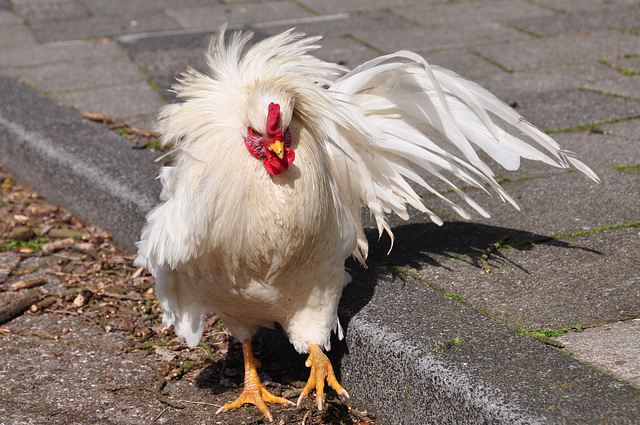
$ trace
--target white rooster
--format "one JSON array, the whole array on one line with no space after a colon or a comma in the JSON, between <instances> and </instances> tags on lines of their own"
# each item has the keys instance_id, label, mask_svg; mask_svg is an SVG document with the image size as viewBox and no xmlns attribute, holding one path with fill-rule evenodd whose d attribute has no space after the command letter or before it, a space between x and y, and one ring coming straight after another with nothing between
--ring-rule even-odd
<instances>
[{"instance_id":1,"label":"white rooster","mask_svg":"<svg viewBox=\"0 0 640 425\"><path fill-rule=\"evenodd\" d=\"M138 264L146 266L157 279L156 294L164 310L164 325L171 326L193 348L201 338L206 313L216 312L237 339L242 340L245 365L244 391L239 399L219 409L218 414L251 402L271 421L272 415L265 403L293 404L268 392L257 375L258 362L252 354L251 338L260 327L279 323L298 352L307 354L311 375L298 400L298 405L315 389L318 408L323 408L325 380L340 395L349 396L338 382L323 350L329 350L332 330L343 336L336 312L343 288L349 281L343 261L351 254L363 263L369 251L361 220L361 207L368 206L380 230L392 234L384 215L390 212L407 219L406 204L428 214L437 225L443 222L423 204L410 181L448 202L460 217L470 217L463 208L444 198L423 179L434 175L452 187L464 202L484 216L488 214L455 184L495 191L503 199L518 206L495 180L493 171L475 153L480 149L509 171L519 168L520 157L542 161L557 167L575 167L597 181L595 173L486 90L448 70L432 66L416 53L402 51L371 60L351 71L308 55L321 37L308 37L291 30L264 40L242 52L253 34L237 33L225 44L225 27L209 46L207 74L188 69L174 88L182 102L163 107L158 117L163 144L174 143L175 163L161 172L163 202L150 213L139 244Z\"/></svg>"}]
</instances>

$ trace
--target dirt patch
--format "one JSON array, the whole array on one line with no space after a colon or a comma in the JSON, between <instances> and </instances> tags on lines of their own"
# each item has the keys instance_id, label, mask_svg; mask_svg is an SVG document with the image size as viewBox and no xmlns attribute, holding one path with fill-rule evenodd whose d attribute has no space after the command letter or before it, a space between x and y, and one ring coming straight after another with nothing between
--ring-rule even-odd
<instances>
[{"instance_id":1,"label":"dirt patch","mask_svg":"<svg viewBox=\"0 0 640 425\"><path fill-rule=\"evenodd\" d=\"M251 405L220 415L213 414L219 407L235 399L242 389L243 369L241 348L215 316L210 317L201 345L191 350L178 340L172 331L161 325L162 312L154 295L154 279L144 270L133 266L134 255L115 245L106 231L82 222L0 170L2 197L0 204L0 319L0 359L0 423L121 424L176 423L243 424L265 423L261 413ZM318 412L312 398L305 401L300 409L271 405L275 424L378 424L372 415L344 403L332 392L328 392L326 411ZM262 361L261 375L271 392L295 400L308 374L300 358L294 364L258 339L254 343L256 357ZM27 303L23 309L13 309L21 299Z\"/></svg>"}]
</instances>

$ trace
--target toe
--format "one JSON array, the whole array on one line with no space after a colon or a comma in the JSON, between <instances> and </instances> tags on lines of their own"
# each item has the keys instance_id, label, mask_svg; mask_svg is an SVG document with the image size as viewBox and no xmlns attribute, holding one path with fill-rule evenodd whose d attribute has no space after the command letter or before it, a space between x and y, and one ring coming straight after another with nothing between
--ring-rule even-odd
<instances>
[{"instance_id":1,"label":"toe","mask_svg":"<svg viewBox=\"0 0 640 425\"><path fill-rule=\"evenodd\" d=\"M325 401L324 395L325 381L341 396L349 397L348 393L337 381L333 368L329 359L317 345L311 344L309 346L310 354L305 364L311 368L309 380L303 389L297 402L298 408L302 402L315 388L316 394L316 403L319 410L323 410Z\"/></svg>"}]
</instances>

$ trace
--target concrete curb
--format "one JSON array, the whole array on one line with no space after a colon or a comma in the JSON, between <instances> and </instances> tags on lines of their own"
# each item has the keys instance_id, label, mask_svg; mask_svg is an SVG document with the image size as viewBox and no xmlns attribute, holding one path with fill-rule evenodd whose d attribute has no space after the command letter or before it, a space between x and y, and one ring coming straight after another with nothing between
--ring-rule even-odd
<instances>
[{"instance_id":1,"label":"concrete curb","mask_svg":"<svg viewBox=\"0 0 640 425\"><path fill-rule=\"evenodd\" d=\"M80 218L109 230L117 241L125 247L133 251L146 215L157 201L161 186L155 179L160 167L153 162L153 157L148 151L132 149L131 144L121 137L99 125L83 119L76 113L0 74L0 95L3 100L0 105L0 151L2 164L9 171L57 204L63 205Z\"/></svg>"},{"instance_id":2,"label":"concrete curb","mask_svg":"<svg viewBox=\"0 0 640 425\"><path fill-rule=\"evenodd\" d=\"M501 324L410 279L393 274L388 268L372 260L367 270L352 265L354 279L345 291L340 310L347 337L346 344L337 343L332 352L344 384L357 404L376 413L382 421L391 424L464 423L576 423L637 423L640 411L637 391L545 345L517 335ZM148 151L133 150L129 142L100 126L84 120L72 111L0 74L0 161L5 168L54 202L66 207L79 218L108 229L122 246L133 250L146 214L155 205L160 187L155 179L159 168Z\"/></svg>"}]
</instances>

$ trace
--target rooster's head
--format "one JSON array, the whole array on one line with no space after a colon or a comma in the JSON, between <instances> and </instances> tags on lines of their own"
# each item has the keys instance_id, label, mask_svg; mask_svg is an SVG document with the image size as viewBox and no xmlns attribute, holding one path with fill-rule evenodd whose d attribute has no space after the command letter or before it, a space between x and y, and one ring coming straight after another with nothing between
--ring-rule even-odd
<instances>
[{"instance_id":1,"label":"rooster's head","mask_svg":"<svg viewBox=\"0 0 640 425\"><path fill-rule=\"evenodd\" d=\"M291 133L288 127L283 131L283 121L280 116L280 104L272 102L268 105L265 124L253 126L247 125L247 132L244 138L246 146L250 153L257 158L262 159L267 171L272 175L277 175L288 169L289 165L295 160L295 154L291 146Z\"/></svg>"}]
</instances>

